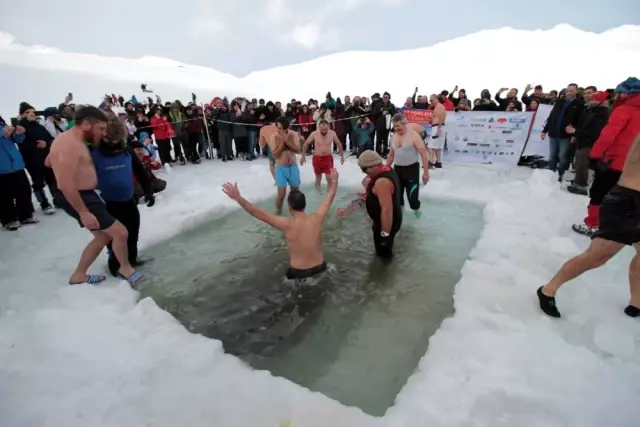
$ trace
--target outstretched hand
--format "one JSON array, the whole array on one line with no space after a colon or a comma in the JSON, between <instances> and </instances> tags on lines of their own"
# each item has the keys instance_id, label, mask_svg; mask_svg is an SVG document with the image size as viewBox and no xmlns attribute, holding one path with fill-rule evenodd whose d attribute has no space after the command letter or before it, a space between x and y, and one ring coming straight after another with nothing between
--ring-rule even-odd
<instances>
[{"instance_id":1,"label":"outstretched hand","mask_svg":"<svg viewBox=\"0 0 640 427\"><path fill-rule=\"evenodd\" d=\"M224 184L223 185L223 192L230 198L235 201L238 201L241 197L240 191L238 187L237 183L231 184L233 183L228 182Z\"/></svg>"}]
</instances>

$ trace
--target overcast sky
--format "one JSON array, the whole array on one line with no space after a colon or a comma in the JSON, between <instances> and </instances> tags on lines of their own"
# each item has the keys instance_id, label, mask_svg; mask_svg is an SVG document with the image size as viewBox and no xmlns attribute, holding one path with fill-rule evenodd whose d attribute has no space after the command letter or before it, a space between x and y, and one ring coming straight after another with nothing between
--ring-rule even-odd
<instances>
[{"instance_id":1,"label":"overcast sky","mask_svg":"<svg viewBox=\"0 0 640 427\"><path fill-rule=\"evenodd\" d=\"M109 0L105 1L69 0L54 2L47 0L30 0L3 6L0 30L13 34L21 43L51 46L67 51L134 58L149 55L166 57L188 63L207 66L241 77L253 71L300 62L339 51L358 50L397 50L423 47L478 31L506 26L522 29L548 29L560 23L567 23L584 30L599 32L624 24L640 24L640 0L326 0Z\"/></svg>"}]
</instances>

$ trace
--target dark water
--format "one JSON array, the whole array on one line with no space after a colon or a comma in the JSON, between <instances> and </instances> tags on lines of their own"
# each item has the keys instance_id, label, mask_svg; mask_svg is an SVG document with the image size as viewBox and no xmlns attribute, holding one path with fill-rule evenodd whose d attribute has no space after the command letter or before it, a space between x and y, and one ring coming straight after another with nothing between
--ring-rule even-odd
<instances>
[{"instance_id":1,"label":"dark water","mask_svg":"<svg viewBox=\"0 0 640 427\"><path fill-rule=\"evenodd\" d=\"M373 415L383 415L428 348L428 340L444 319L453 313L453 291L463 264L478 238L483 224L481 206L459 201L428 199L423 203L423 215L418 219L407 211L402 230L397 237L393 263L387 264L374 257L370 222L362 210L344 221L330 214L325 225L324 250L330 269L321 278L299 283L283 280L289 259L281 235L239 209L144 251L144 255L155 258L143 271L150 278L140 290L143 296L149 296L194 332L221 340L227 352L238 355L257 369L265 369L349 405L357 406ZM333 207L345 207L354 196L355 191L341 190ZM315 191L307 190L309 209L317 207L322 198ZM272 211L273 199L260 205Z\"/></svg>"}]
</instances>

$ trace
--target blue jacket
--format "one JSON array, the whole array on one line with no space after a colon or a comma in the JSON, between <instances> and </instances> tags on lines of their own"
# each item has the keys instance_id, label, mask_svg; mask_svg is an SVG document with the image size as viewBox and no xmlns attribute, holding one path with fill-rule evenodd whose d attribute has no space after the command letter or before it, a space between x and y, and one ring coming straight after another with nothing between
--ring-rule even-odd
<instances>
[{"instance_id":1,"label":"blue jacket","mask_svg":"<svg viewBox=\"0 0 640 427\"><path fill-rule=\"evenodd\" d=\"M134 195L134 187L132 157L128 151L122 151L112 154L106 154L94 148L91 153L94 163L98 180L98 188L104 201L124 202L132 199Z\"/></svg>"},{"instance_id":2,"label":"blue jacket","mask_svg":"<svg viewBox=\"0 0 640 427\"><path fill-rule=\"evenodd\" d=\"M22 156L15 144L24 142L24 135L12 134L9 138L5 138L2 133L4 126L0 124L0 174L7 174L19 171L24 170L25 166Z\"/></svg>"}]
</instances>

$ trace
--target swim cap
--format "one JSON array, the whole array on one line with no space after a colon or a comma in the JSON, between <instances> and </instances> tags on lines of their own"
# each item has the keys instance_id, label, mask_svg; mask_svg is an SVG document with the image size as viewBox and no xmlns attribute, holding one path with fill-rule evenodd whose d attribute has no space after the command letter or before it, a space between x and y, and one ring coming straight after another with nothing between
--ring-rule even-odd
<instances>
[{"instance_id":1,"label":"swim cap","mask_svg":"<svg viewBox=\"0 0 640 427\"><path fill-rule=\"evenodd\" d=\"M359 156L358 163L361 168L368 168L380 165L382 164L382 160L379 154L374 151L370 150L366 150Z\"/></svg>"}]
</instances>

